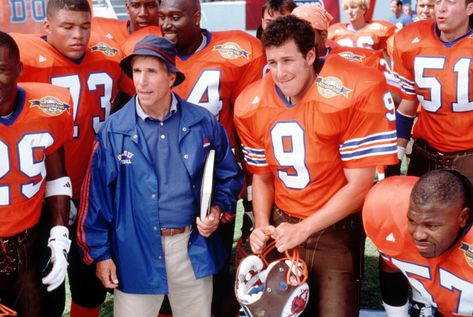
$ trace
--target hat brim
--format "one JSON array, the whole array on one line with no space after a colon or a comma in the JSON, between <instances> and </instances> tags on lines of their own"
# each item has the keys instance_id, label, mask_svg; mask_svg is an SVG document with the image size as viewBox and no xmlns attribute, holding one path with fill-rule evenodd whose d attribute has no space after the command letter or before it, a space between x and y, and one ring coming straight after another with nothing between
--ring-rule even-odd
<instances>
[{"instance_id":1,"label":"hat brim","mask_svg":"<svg viewBox=\"0 0 473 317\"><path fill-rule=\"evenodd\" d=\"M139 56L150 56L159 59L165 63L167 68L170 73L175 73L176 77L175 81L173 85L174 87L177 86L182 83L185 79L185 75L175 66L169 63L164 59L159 56L152 55L136 54L131 54L124 58L120 61L120 65L125 74L132 79L133 79L133 75L132 70L131 63L134 57Z\"/></svg>"}]
</instances>

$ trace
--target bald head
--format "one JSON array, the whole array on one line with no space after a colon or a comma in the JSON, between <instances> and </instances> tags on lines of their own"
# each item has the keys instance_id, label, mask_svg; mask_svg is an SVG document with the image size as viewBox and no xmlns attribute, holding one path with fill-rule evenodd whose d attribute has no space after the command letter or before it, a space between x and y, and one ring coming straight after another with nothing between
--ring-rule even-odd
<instances>
[{"instance_id":1,"label":"bald head","mask_svg":"<svg viewBox=\"0 0 473 317\"><path fill-rule=\"evenodd\" d=\"M202 36L200 27L201 9L199 0L161 0L158 12L159 23L164 37L175 43L178 54L193 54L202 42Z\"/></svg>"}]
</instances>

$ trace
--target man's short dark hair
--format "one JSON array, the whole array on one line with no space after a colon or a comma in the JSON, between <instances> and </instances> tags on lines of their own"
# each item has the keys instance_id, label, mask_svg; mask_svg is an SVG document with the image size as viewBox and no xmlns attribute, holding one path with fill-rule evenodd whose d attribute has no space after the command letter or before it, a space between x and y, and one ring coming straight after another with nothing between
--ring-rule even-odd
<instances>
[{"instance_id":1,"label":"man's short dark hair","mask_svg":"<svg viewBox=\"0 0 473 317\"><path fill-rule=\"evenodd\" d=\"M278 12L286 11L289 13L291 13L293 9L297 7L297 5L294 0L267 0L263 6L262 7L262 17L267 9L269 15L273 17L273 12L280 11Z\"/></svg>"},{"instance_id":2,"label":"man's short dark hair","mask_svg":"<svg viewBox=\"0 0 473 317\"><path fill-rule=\"evenodd\" d=\"M49 0L47 4L47 17L50 18L54 16L57 12L61 10L74 11L83 12L87 12L92 13L91 8L89 2L86 0Z\"/></svg>"},{"instance_id":3,"label":"man's short dark hair","mask_svg":"<svg viewBox=\"0 0 473 317\"><path fill-rule=\"evenodd\" d=\"M20 59L20 55L18 46L12 37L8 34L2 31L0 31L0 47L8 47L9 51L9 56L14 62L18 63Z\"/></svg>"},{"instance_id":4,"label":"man's short dark hair","mask_svg":"<svg viewBox=\"0 0 473 317\"><path fill-rule=\"evenodd\" d=\"M462 202L463 207L470 207L471 203L471 184L467 178L458 172L447 170L434 170L423 175L415 185L411 194L411 202L419 206L429 203L433 203L441 205L447 205Z\"/></svg>"},{"instance_id":5,"label":"man's short dark hair","mask_svg":"<svg viewBox=\"0 0 473 317\"><path fill-rule=\"evenodd\" d=\"M315 47L315 34L310 23L304 20L298 18L292 15L278 17L270 22L262 35L261 41L264 48L271 47L279 47L291 39L295 40L296 45L301 53L306 56L309 51Z\"/></svg>"}]
</instances>

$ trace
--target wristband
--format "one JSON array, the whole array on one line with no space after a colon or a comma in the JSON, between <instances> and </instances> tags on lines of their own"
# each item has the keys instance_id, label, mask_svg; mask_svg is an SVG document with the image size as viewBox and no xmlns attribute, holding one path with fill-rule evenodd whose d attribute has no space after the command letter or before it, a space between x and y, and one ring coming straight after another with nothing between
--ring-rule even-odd
<instances>
[{"instance_id":1,"label":"wristband","mask_svg":"<svg viewBox=\"0 0 473 317\"><path fill-rule=\"evenodd\" d=\"M398 110L397 109L396 116L396 125L397 137L400 138L408 140L410 139L412 127L414 122L415 116L411 116L404 114Z\"/></svg>"},{"instance_id":2,"label":"wristband","mask_svg":"<svg viewBox=\"0 0 473 317\"><path fill-rule=\"evenodd\" d=\"M72 187L71 182L69 177L65 176L63 177L57 178L53 180L47 181L46 180L45 193L45 198L47 198L51 196L63 195L67 196L72 197Z\"/></svg>"}]
</instances>

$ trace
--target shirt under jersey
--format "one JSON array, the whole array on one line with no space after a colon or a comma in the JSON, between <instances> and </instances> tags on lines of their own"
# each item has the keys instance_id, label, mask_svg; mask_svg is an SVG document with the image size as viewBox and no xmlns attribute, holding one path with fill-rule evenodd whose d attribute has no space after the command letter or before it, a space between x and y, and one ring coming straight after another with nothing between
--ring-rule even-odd
<instances>
[{"instance_id":1,"label":"shirt under jersey","mask_svg":"<svg viewBox=\"0 0 473 317\"><path fill-rule=\"evenodd\" d=\"M176 228L191 225L195 222L198 210L198 206L193 196L192 187L187 170L182 160L179 149L179 134L181 114L181 109L176 97L172 93L172 99L170 110L165 116L162 121L155 119L146 114L140 106L138 97L136 97L136 117L137 123L144 135L158 181L158 186L157 190L158 194L158 211L160 224L162 228Z\"/></svg>"}]
</instances>

